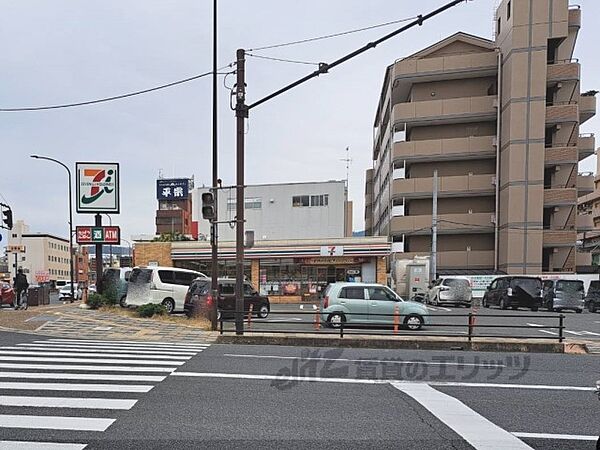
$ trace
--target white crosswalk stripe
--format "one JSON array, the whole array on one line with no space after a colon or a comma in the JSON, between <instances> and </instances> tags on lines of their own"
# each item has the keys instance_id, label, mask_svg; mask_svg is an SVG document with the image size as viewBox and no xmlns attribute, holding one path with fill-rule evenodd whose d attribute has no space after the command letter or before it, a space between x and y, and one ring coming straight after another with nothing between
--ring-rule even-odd
<instances>
[{"instance_id":1,"label":"white crosswalk stripe","mask_svg":"<svg viewBox=\"0 0 600 450\"><path fill-rule=\"evenodd\" d=\"M210 344L200 343L154 342L53 338L0 347L0 438L0 450L11 449L53 450L57 449L80 450L86 447L86 442L61 443L45 441L45 430L54 430L53 437L59 431L104 432L115 420L115 412L129 410L139 401L140 395L146 393L193 357L208 348ZM90 417L85 417L84 411L97 411Z\"/></svg>"}]
</instances>

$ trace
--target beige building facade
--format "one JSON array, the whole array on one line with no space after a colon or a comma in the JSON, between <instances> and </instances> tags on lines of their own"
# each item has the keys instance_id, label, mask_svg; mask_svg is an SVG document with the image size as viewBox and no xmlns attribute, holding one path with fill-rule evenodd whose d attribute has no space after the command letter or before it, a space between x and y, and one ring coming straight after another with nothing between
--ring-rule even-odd
<instances>
[{"instance_id":1,"label":"beige building facade","mask_svg":"<svg viewBox=\"0 0 600 450\"><path fill-rule=\"evenodd\" d=\"M596 105L593 93L582 93L580 87L580 64L573 58L575 43L581 22L581 10L564 0L504 0L497 8L495 40L490 40L464 33L457 33L389 66L386 71L374 126L373 167L366 172L365 199L365 221L367 235L388 235L393 240L393 251L406 253L406 257L431 254L432 241L433 189L437 184L437 263L438 273L459 270L502 271L511 273L574 272L578 265L589 264L589 255L577 252L577 234L591 227L590 217L578 215L578 197L591 193L594 185L594 175L578 174L578 162L594 153L594 136L580 134L579 126L595 114Z\"/></svg>"}]
</instances>

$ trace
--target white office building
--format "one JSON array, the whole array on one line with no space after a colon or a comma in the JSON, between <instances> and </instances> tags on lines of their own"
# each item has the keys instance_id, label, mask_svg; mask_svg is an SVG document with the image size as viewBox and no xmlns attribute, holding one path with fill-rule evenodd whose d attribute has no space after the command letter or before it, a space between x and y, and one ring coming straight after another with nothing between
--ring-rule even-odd
<instances>
[{"instance_id":1,"label":"white office building","mask_svg":"<svg viewBox=\"0 0 600 450\"><path fill-rule=\"evenodd\" d=\"M254 241L340 238L352 235L352 202L348 202L345 181L333 180L324 182L308 182L273 184L248 185L245 189L245 229L254 231ZM218 221L234 221L236 212L236 189L224 189L219 191L218 200ZM209 239L210 233L209 222L202 218L201 210L202 206L201 195L209 190L208 186L193 190L193 220L198 222L199 235ZM233 224L219 224L219 240L224 241L235 241L235 228Z\"/></svg>"}]
</instances>

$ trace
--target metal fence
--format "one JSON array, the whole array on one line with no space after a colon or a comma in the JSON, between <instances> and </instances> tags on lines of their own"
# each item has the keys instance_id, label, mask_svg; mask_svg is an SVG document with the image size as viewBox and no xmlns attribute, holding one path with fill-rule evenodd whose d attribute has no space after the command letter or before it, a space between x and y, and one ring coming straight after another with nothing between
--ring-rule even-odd
<instances>
[{"instance_id":1,"label":"metal fence","mask_svg":"<svg viewBox=\"0 0 600 450\"><path fill-rule=\"evenodd\" d=\"M312 334L337 335L341 338L350 335L447 337L467 338L470 343L473 338L512 338L546 340L556 340L561 343L564 341L564 314L546 314L529 315L525 314L491 314L471 312L460 314L455 313L443 314L422 314L421 317L431 319L418 330L410 330L404 322L409 315L397 314L368 314L374 316L389 318L389 323L383 324L378 324L356 321L347 322L343 319L337 326L332 328L323 317L329 315L317 309L313 311L271 311L270 314L293 316L313 316L313 321L281 320L273 321L257 318L252 310L242 312L244 323L244 333ZM235 332L235 311L227 311L227 317L222 314L219 320L219 334ZM490 331L500 329L516 330L525 329L546 330L552 335L504 335L494 334ZM523 325L515 324L513 320L518 318L555 321L555 325ZM436 328L450 328L458 331L444 333L434 332ZM446 323L448 318L462 318L456 323ZM344 313L343 316L364 315L364 313ZM281 325L294 325L288 328L280 329ZM437 324L435 319L440 317L441 321ZM312 330L306 330L307 326L311 326ZM481 323L490 322L491 318L493 323Z\"/></svg>"}]
</instances>

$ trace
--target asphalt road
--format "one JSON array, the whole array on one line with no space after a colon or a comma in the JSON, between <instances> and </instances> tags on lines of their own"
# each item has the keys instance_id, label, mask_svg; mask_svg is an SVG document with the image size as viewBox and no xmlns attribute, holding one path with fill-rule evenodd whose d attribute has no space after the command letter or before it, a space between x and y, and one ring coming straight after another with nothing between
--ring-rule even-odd
<instances>
[{"instance_id":1,"label":"asphalt road","mask_svg":"<svg viewBox=\"0 0 600 450\"><path fill-rule=\"evenodd\" d=\"M560 335L556 328L559 324L558 318L560 314L564 315L564 337L567 339L600 341L600 313L593 314L586 311L580 314L569 311L558 313L543 311L533 312L525 309L513 310L502 310L495 308L477 308L428 306L432 325L424 327L422 331L411 332L403 329L403 334L426 335L454 334L458 336L466 336L468 332L468 312L475 312L478 316L475 322L474 335L487 335L503 337L531 337L554 340ZM268 319L252 319L252 330L265 332L286 330L306 332L315 332L315 314L311 304L302 305L303 309L298 305L274 304ZM347 330L348 334L355 333L360 334L366 327L352 327ZM234 330L234 324L230 321L224 325L224 330ZM317 332L333 332L331 328L321 326ZM505 325L506 327L483 328L479 325ZM377 329L377 332L391 334L391 329Z\"/></svg>"},{"instance_id":2,"label":"asphalt road","mask_svg":"<svg viewBox=\"0 0 600 450\"><path fill-rule=\"evenodd\" d=\"M200 346L122 341L94 342L42 338L24 334L0 333L0 441L0 448L21 448L156 449L239 448L351 448L482 449L516 448L553 449L593 449L600 429L599 415L600 405L592 387L600 375L600 357L591 355L528 354L358 349L343 349L220 345ZM57 447L33 447L40 442L55 442ZM41 348L44 357L31 354Z\"/></svg>"}]
</instances>

